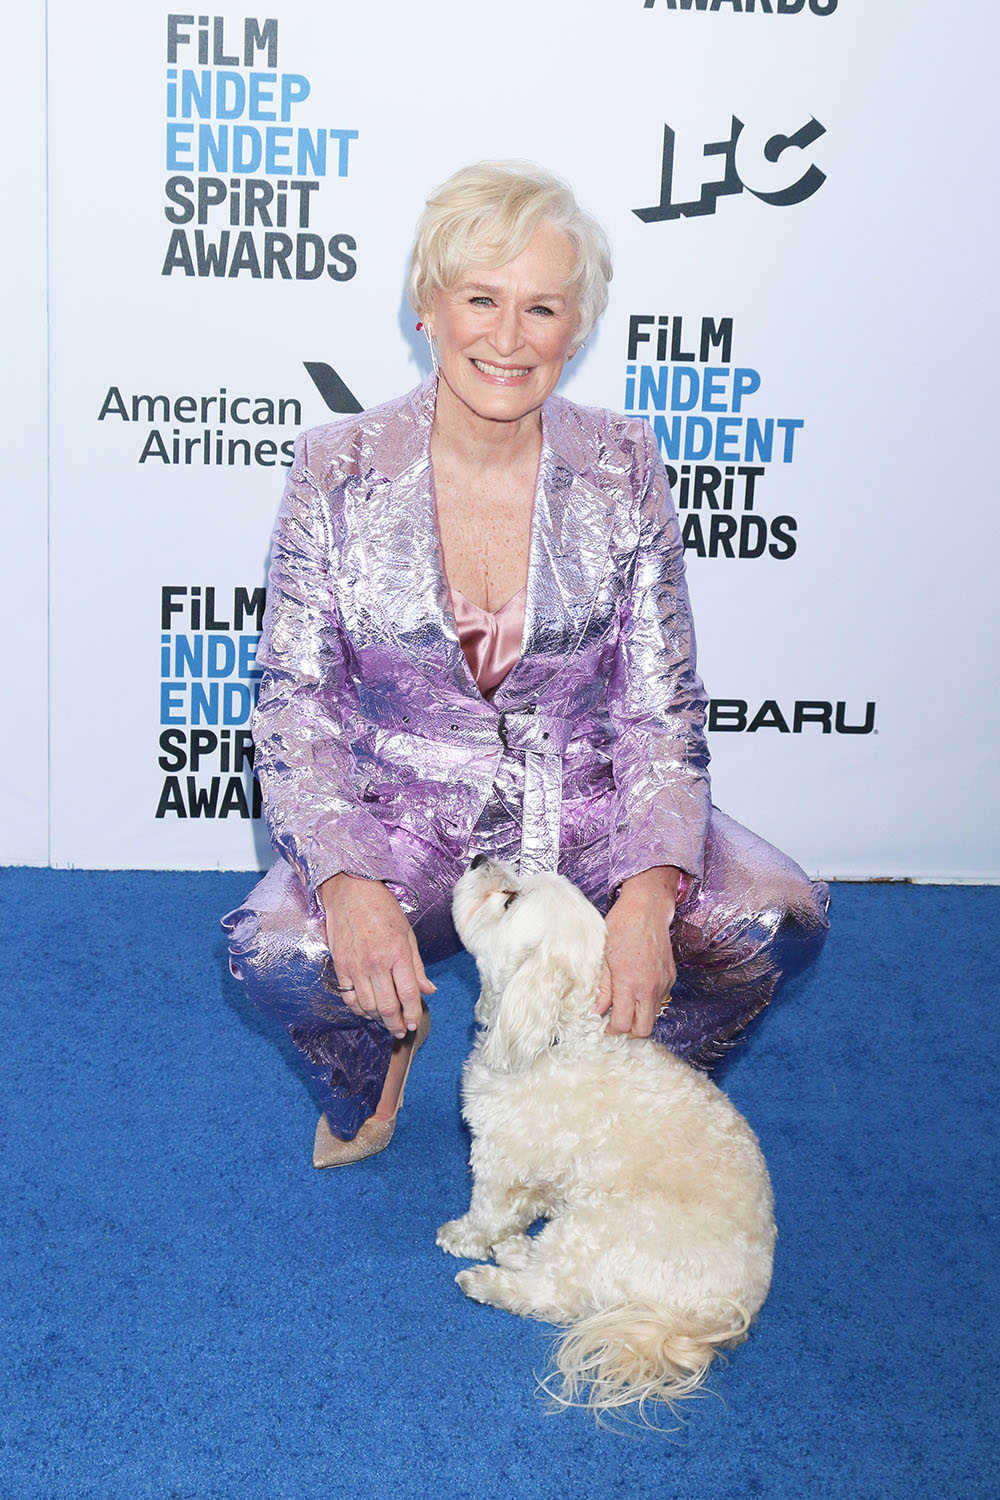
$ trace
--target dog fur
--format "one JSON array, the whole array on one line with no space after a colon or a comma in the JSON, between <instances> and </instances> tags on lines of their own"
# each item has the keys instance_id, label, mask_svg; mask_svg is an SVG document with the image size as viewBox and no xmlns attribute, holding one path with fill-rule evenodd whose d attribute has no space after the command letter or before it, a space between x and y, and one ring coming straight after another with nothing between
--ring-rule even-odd
<instances>
[{"instance_id":1,"label":"dog fur","mask_svg":"<svg viewBox=\"0 0 1000 1500\"><path fill-rule=\"evenodd\" d=\"M697 1392L718 1349L740 1343L768 1294L776 1234L769 1176L755 1136L736 1109L708 1078L653 1041L606 1034L606 1018L594 1012L606 936L602 917L570 882L551 873L520 880L508 867L480 860L455 887L454 918L461 940L477 960L482 989L475 1015L481 1029L463 1075L463 1112L472 1133L473 1186L469 1213L440 1227L436 1243L454 1256L495 1262L463 1269L455 1279L469 1298L564 1326L554 1355L561 1386L541 1383L560 1405L586 1405L597 1415L637 1405L644 1421L654 1401L672 1402ZM524 1232L541 1217L548 1221L535 1238Z\"/></svg>"}]
</instances>

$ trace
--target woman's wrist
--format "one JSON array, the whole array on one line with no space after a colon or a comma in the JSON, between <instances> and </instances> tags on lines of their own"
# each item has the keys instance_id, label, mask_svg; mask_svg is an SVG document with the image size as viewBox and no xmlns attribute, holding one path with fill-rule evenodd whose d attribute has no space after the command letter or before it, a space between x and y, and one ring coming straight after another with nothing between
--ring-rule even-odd
<instances>
[{"instance_id":1,"label":"woman's wrist","mask_svg":"<svg viewBox=\"0 0 1000 1500\"><path fill-rule=\"evenodd\" d=\"M687 878L678 867L662 865L649 868L625 879L619 889L619 900L624 895L665 897L675 906L683 891L683 884Z\"/></svg>"},{"instance_id":2,"label":"woman's wrist","mask_svg":"<svg viewBox=\"0 0 1000 1500\"><path fill-rule=\"evenodd\" d=\"M325 880L317 887L316 893L324 912L328 912L331 904L344 892L352 886L369 885L373 882L366 877L352 875L346 872L339 872Z\"/></svg>"},{"instance_id":3,"label":"woman's wrist","mask_svg":"<svg viewBox=\"0 0 1000 1500\"><path fill-rule=\"evenodd\" d=\"M673 914L684 890L687 877L675 864L657 864L630 876L619 885L615 905L622 901L627 908L634 901L640 901L644 904L653 903L660 907L669 922L673 920Z\"/></svg>"}]
</instances>

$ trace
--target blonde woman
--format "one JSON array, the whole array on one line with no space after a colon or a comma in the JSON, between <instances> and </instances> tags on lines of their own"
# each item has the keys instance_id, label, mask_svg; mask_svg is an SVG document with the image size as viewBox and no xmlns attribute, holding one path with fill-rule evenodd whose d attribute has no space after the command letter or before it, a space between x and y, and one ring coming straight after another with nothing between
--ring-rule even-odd
<instances>
[{"instance_id":1,"label":"blonde woman","mask_svg":"<svg viewBox=\"0 0 1000 1500\"><path fill-rule=\"evenodd\" d=\"M457 950L450 909L453 884L478 852L528 871L559 868L607 914L607 951L600 1003L611 1030L644 1037L704 1063L766 1006L780 981L813 959L825 938L828 893L788 858L710 806L703 690L698 677L678 527L653 436L646 422L571 404L553 391L606 304L611 265L605 236L561 181L526 163L484 163L458 172L431 197L417 228L408 293L430 343L434 371L415 391L372 410L300 436L274 534L264 634L257 660L264 672L255 723L256 764L278 862L227 922L234 968L257 1005L286 1020L322 1108L313 1154L318 1167L361 1160L389 1144L410 1062L429 1029L427 964Z\"/></svg>"}]
</instances>

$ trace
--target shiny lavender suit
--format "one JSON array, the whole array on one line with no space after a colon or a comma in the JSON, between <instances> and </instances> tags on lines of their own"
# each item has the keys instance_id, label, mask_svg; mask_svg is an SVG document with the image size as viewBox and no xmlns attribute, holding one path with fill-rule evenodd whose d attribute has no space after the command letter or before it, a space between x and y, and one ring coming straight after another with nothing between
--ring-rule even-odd
<instances>
[{"instance_id":1,"label":"shiny lavender suit","mask_svg":"<svg viewBox=\"0 0 1000 1500\"><path fill-rule=\"evenodd\" d=\"M266 816L280 859L226 923L234 968L255 1003L287 1023L334 1133L349 1139L376 1107L393 1040L380 1023L356 1019L337 997L317 888L338 871L386 881L412 922L425 963L445 957L459 947L450 918L451 888L475 851L503 858L526 872L559 868L604 911L624 879L654 865L676 865L688 876L671 931L679 972L669 1012L655 1023L654 1038L681 1054L704 1062L766 1006L780 981L812 960L825 938L828 892L785 856L710 806L703 690L697 674L679 528L649 425L551 396L542 407L543 440L533 515L521 658L488 701L476 687L457 635L436 523L430 445L436 386L432 378L402 399L300 436L275 529L264 631L257 660L263 674L253 733Z\"/></svg>"}]
</instances>

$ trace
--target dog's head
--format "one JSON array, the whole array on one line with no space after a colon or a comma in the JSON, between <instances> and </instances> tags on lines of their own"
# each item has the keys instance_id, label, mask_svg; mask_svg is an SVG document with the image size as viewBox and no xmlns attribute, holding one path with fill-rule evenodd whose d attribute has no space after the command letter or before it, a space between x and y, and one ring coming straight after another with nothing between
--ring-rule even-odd
<instances>
[{"instance_id":1,"label":"dog's head","mask_svg":"<svg viewBox=\"0 0 1000 1500\"><path fill-rule=\"evenodd\" d=\"M603 1021L593 1015L605 945L605 926L601 915L574 885L557 874L541 873L521 879L508 867L479 857L456 885L453 906L454 923L463 943L476 959L483 989L475 1016L486 1029L480 1053L488 1065L502 1071L518 1071L553 1043L590 1029L603 1029Z\"/></svg>"}]
</instances>

